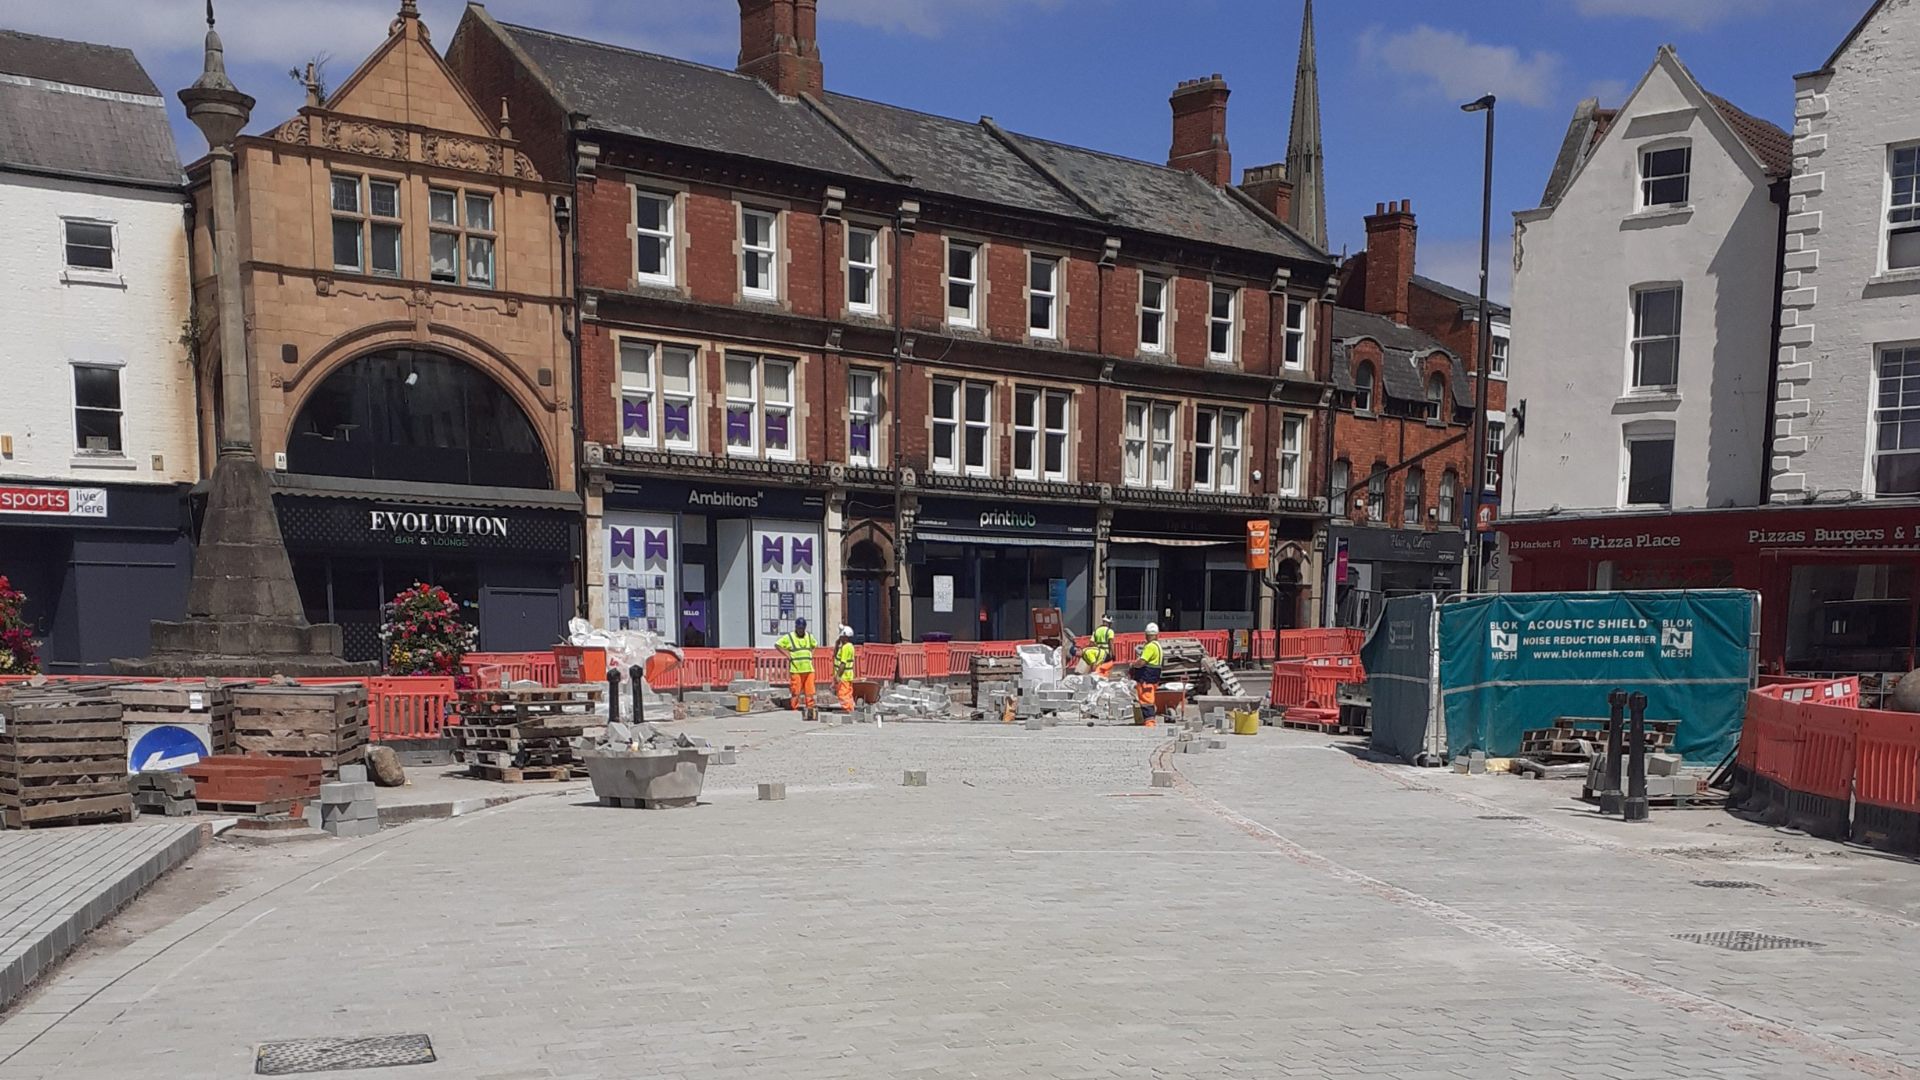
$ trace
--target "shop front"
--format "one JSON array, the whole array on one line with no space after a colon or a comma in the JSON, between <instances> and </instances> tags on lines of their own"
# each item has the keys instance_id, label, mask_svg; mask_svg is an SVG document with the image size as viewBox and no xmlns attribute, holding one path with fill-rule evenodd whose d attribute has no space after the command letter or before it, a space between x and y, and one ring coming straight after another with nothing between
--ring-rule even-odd
<instances>
[{"instance_id":1,"label":"shop front","mask_svg":"<svg viewBox=\"0 0 1920 1080\"><path fill-rule=\"evenodd\" d=\"M1461 590L1464 542L1457 531L1424 531L1333 525L1328 532L1327 572L1333 587L1330 594L1335 610L1329 625L1370 627L1383 602L1394 597L1422 594L1444 596Z\"/></svg>"},{"instance_id":2,"label":"shop front","mask_svg":"<svg viewBox=\"0 0 1920 1080\"><path fill-rule=\"evenodd\" d=\"M275 507L308 620L341 624L346 660L381 660L382 609L398 593L418 583L443 587L460 603L478 632L478 648L490 652L538 651L558 643L575 608L573 565L578 552L579 506L576 496L557 492L474 489L428 490L432 485L383 485L392 491L339 490L329 477L276 476Z\"/></svg>"},{"instance_id":3,"label":"shop front","mask_svg":"<svg viewBox=\"0 0 1920 1080\"><path fill-rule=\"evenodd\" d=\"M1060 608L1067 627L1082 635L1090 631L1091 576L1094 564L1097 512L1093 507L1008 501L988 502L940 498L921 498L908 555L914 635L941 633L962 641L1020 640L1033 637L1031 613L1033 608Z\"/></svg>"},{"instance_id":4,"label":"shop front","mask_svg":"<svg viewBox=\"0 0 1920 1080\"><path fill-rule=\"evenodd\" d=\"M1920 504L1880 505L1685 511L1643 516L1612 516L1505 522L1501 527L1513 591L1636 590L1736 587L1761 594L1761 663L1769 673L1903 674L1913 669L1920 640Z\"/></svg>"},{"instance_id":5,"label":"shop front","mask_svg":"<svg viewBox=\"0 0 1920 1080\"><path fill-rule=\"evenodd\" d=\"M193 562L184 485L65 485L52 483L0 481L0 575L27 597L25 616L42 642L40 654L43 671L54 674L106 673L113 659L148 656L152 621L182 619Z\"/></svg>"},{"instance_id":6,"label":"shop front","mask_svg":"<svg viewBox=\"0 0 1920 1080\"><path fill-rule=\"evenodd\" d=\"M823 625L826 553L824 543L825 493L801 489L740 487L684 481L619 476L606 493L598 541L605 586L596 621L610 630L650 630L683 647L769 648L802 617L824 642L833 630Z\"/></svg>"},{"instance_id":7,"label":"shop front","mask_svg":"<svg viewBox=\"0 0 1920 1080\"><path fill-rule=\"evenodd\" d=\"M1137 633L1153 622L1164 632L1222 629L1245 630L1260 628L1258 574L1247 567L1247 515L1116 509L1113 515L1106 560L1108 610L1119 633ZM1270 535L1277 549L1307 540L1306 524L1284 518ZM1299 568L1274 567L1279 578Z\"/></svg>"}]
</instances>

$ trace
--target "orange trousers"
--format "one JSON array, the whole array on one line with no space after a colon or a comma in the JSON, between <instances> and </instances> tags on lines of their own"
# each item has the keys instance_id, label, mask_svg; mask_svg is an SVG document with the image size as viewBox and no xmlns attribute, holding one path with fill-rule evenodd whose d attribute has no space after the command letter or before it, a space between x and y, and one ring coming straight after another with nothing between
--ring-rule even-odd
<instances>
[{"instance_id":1,"label":"orange trousers","mask_svg":"<svg viewBox=\"0 0 1920 1080\"><path fill-rule=\"evenodd\" d=\"M854 710L855 702L851 680L836 680L833 685L834 692L843 711L850 713Z\"/></svg>"},{"instance_id":2,"label":"orange trousers","mask_svg":"<svg viewBox=\"0 0 1920 1080\"><path fill-rule=\"evenodd\" d=\"M800 673L790 673L791 708L801 711L815 706L816 689L815 672Z\"/></svg>"}]
</instances>

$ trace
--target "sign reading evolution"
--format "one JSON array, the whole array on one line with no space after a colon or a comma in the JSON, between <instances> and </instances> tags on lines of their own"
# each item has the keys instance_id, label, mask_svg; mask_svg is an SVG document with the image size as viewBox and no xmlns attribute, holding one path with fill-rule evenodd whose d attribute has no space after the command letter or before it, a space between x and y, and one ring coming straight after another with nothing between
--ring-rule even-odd
<instances>
[{"instance_id":1,"label":"sign reading evolution","mask_svg":"<svg viewBox=\"0 0 1920 1080\"><path fill-rule=\"evenodd\" d=\"M275 498L283 533L289 546L306 550L347 549L456 553L461 552L567 556L573 551L572 531L578 523L575 511L523 508L410 505L363 499L282 495Z\"/></svg>"}]
</instances>

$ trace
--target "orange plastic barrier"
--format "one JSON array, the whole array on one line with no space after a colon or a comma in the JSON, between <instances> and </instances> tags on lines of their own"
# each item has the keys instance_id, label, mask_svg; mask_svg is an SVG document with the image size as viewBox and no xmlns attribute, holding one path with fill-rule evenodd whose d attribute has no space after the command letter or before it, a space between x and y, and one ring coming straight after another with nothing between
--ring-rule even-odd
<instances>
[{"instance_id":1,"label":"orange plastic barrier","mask_svg":"<svg viewBox=\"0 0 1920 1080\"><path fill-rule=\"evenodd\" d=\"M1850 832L1850 805L1857 765L1857 750L1861 709L1808 703L1783 703L1784 719L1795 727L1800 740L1794 756L1794 770L1788 797L1788 823L1812 835L1843 841Z\"/></svg>"},{"instance_id":2,"label":"orange plastic barrier","mask_svg":"<svg viewBox=\"0 0 1920 1080\"><path fill-rule=\"evenodd\" d=\"M994 641L990 642L966 643L976 647L978 655L1001 658L1012 658L1016 656L1018 647L1023 644L1031 644L1031 641ZM963 644L950 642L950 646Z\"/></svg>"},{"instance_id":3,"label":"orange plastic barrier","mask_svg":"<svg viewBox=\"0 0 1920 1080\"><path fill-rule=\"evenodd\" d=\"M1255 663L1272 661L1278 659L1276 651L1278 635L1276 631L1266 630L1255 630L1251 634L1252 659Z\"/></svg>"},{"instance_id":4,"label":"orange plastic barrier","mask_svg":"<svg viewBox=\"0 0 1920 1080\"><path fill-rule=\"evenodd\" d=\"M886 681L895 679L896 663L896 646L872 644L856 647L856 677L862 680Z\"/></svg>"},{"instance_id":5,"label":"orange plastic barrier","mask_svg":"<svg viewBox=\"0 0 1920 1080\"><path fill-rule=\"evenodd\" d=\"M723 649L715 650L714 686L723 686L737 679L746 679L757 678L754 649Z\"/></svg>"},{"instance_id":6,"label":"orange plastic barrier","mask_svg":"<svg viewBox=\"0 0 1920 1080\"><path fill-rule=\"evenodd\" d=\"M926 643L924 647L926 655L926 672L928 678L946 678L950 672L950 651L948 643Z\"/></svg>"},{"instance_id":7,"label":"orange plastic barrier","mask_svg":"<svg viewBox=\"0 0 1920 1080\"><path fill-rule=\"evenodd\" d=\"M790 675L790 660L787 654L777 649L753 649L754 673L748 677L765 681L776 687L788 686ZM816 675L822 670L816 662Z\"/></svg>"},{"instance_id":8,"label":"orange plastic barrier","mask_svg":"<svg viewBox=\"0 0 1920 1080\"><path fill-rule=\"evenodd\" d=\"M1300 707L1337 709L1338 685L1360 681L1351 677L1351 670L1284 661L1274 663L1270 691L1270 703L1276 707L1289 708Z\"/></svg>"},{"instance_id":9,"label":"orange plastic barrier","mask_svg":"<svg viewBox=\"0 0 1920 1080\"><path fill-rule=\"evenodd\" d=\"M1226 630L1207 630L1180 634L1178 636L1191 638L1200 642L1207 655L1212 658L1224 659L1228 657L1232 631Z\"/></svg>"},{"instance_id":10,"label":"orange plastic barrier","mask_svg":"<svg viewBox=\"0 0 1920 1080\"><path fill-rule=\"evenodd\" d=\"M1857 753L1858 762L1855 795L1861 803L1920 815L1920 716L1876 711L1863 711Z\"/></svg>"},{"instance_id":11,"label":"orange plastic barrier","mask_svg":"<svg viewBox=\"0 0 1920 1080\"><path fill-rule=\"evenodd\" d=\"M1290 659L1307 656L1337 654L1357 654L1364 642L1364 631L1344 628L1312 628L1279 631L1279 659Z\"/></svg>"},{"instance_id":12,"label":"orange plastic barrier","mask_svg":"<svg viewBox=\"0 0 1920 1080\"><path fill-rule=\"evenodd\" d=\"M547 687L559 686L559 665L554 653L550 652L488 653L475 652L466 654L462 661L462 668L472 674L475 667L485 665L499 666L513 681L534 680Z\"/></svg>"},{"instance_id":13,"label":"orange plastic barrier","mask_svg":"<svg viewBox=\"0 0 1920 1080\"><path fill-rule=\"evenodd\" d=\"M457 700L454 678L449 677L375 677L366 680L371 738L375 741L399 739L431 739L439 736Z\"/></svg>"},{"instance_id":14,"label":"orange plastic barrier","mask_svg":"<svg viewBox=\"0 0 1920 1080\"><path fill-rule=\"evenodd\" d=\"M981 642L963 642L955 641L946 644L948 656L948 669L950 674L970 674L972 657L983 654Z\"/></svg>"},{"instance_id":15,"label":"orange plastic barrier","mask_svg":"<svg viewBox=\"0 0 1920 1080\"><path fill-rule=\"evenodd\" d=\"M896 646L896 678L900 680L923 679L928 677L926 645L903 645Z\"/></svg>"}]
</instances>

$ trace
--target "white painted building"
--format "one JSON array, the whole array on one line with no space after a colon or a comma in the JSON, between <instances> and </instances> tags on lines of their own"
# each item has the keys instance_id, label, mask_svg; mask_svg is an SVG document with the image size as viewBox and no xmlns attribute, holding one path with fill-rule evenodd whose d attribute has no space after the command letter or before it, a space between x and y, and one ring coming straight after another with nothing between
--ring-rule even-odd
<instances>
[{"instance_id":1,"label":"white painted building","mask_svg":"<svg viewBox=\"0 0 1920 1080\"><path fill-rule=\"evenodd\" d=\"M1835 502L1920 496L1920 112L1910 91L1920 60L1920 4L1880 0L1820 70L1797 76L1794 158L1780 312L1782 328L1772 497L1775 502Z\"/></svg>"},{"instance_id":2,"label":"white painted building","mask_svg":"<svg viewBox=\"0 0 1920 1080\"><path fill-rule=\"evenodd\" d=\"M1665 47L1621 108L1607 111L1591 99L1580 104L1539 208L1516 213L1512 348L1529 359L1511 374L1508 392L1510 451L1503 493L1506 517L1754 505L1762 499L1771 335L1781 211L1772 190L1788 168L1786 133L1703 90L1671 49Z\"/></svg>"},{"instance_id":3,"label":"white painted building","mask_svg":"<svg viewBox=\"0 0 1920 1080\"><path fill-rule=\"evenodd\" d=\"M193 371L184 337L189 308L184 181L162 97L130 51L0 30L0 218L9 225L10 244L0 264L0 400L0 572L29 595L29 616L46 642L41 659L54 671L101 670L113 656L144 655L150 620L179 617L191 558L182 514L187 486L198 478Z\"/></svg>"}]
</instances>

